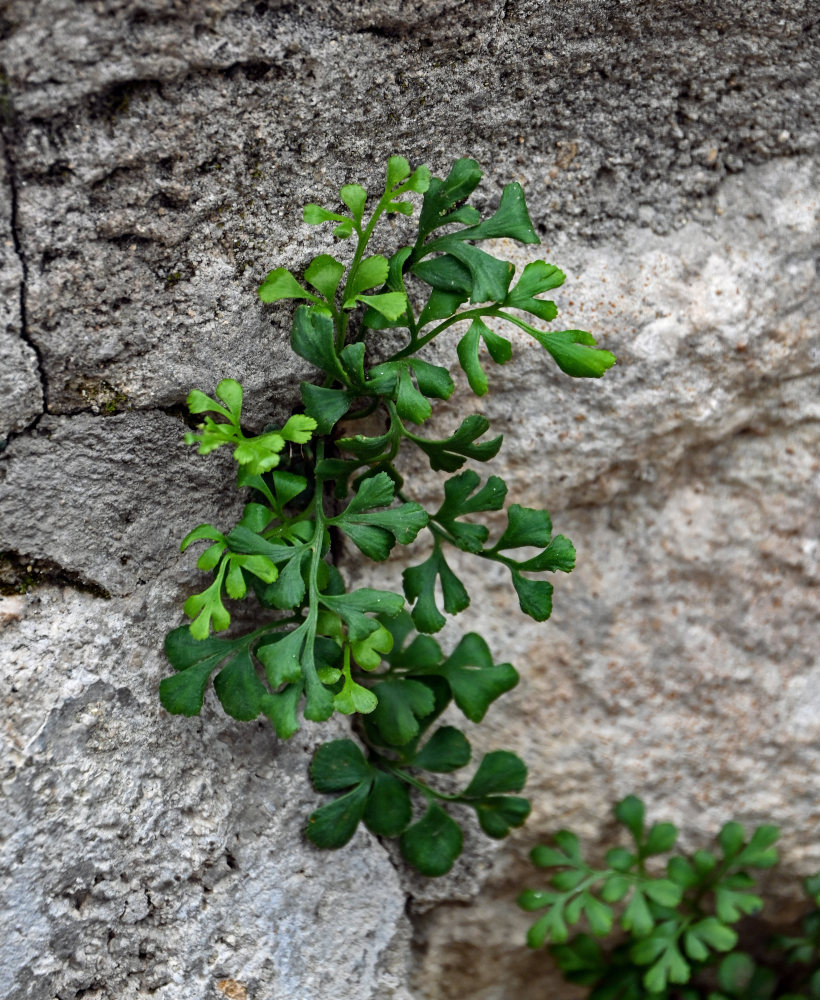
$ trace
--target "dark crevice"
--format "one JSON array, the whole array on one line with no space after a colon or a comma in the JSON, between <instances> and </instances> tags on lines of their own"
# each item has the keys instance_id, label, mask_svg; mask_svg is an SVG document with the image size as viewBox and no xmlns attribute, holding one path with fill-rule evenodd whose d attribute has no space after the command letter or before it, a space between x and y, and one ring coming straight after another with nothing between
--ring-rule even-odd
<instances>
[{"instance_id":1,"label":"dark crevice","mask_svg":"<svg viewBox=\"0 0 820 1000\"><path fill-rule=\"evenodd\" d=\"M250 81L264 80L268 81L281 79L285 73L285 67L280 59L249 59L240 60L229 65L221 71L229 80L240 74Z\"/></svg>"},{"instance_id":2,"label":"dark crevice","mask_svg":"<svg viewBox=\"0 0 820 1000\"><path fill-rule=\"evenodd\" d=\"M179 420L192 430L197 430L202 422L202 417L198 414L194 414L190 412L186 403L180 401L180 403L163 406L153 406L146 409L159 412Z\"/></svg>"},{"instance_id":3,"label":"dark crevice","mask_svg":"<svg viewBox=\"0 0 820 1000\"><path fill-rule=\"evenodd\" d=\"M84 578L79 573L69 570L50 560L32 557L13 551L0 551L0 595L24 594L40 586L47 585L68 586L75 590L87 593L99 598L110 599L112 594L100 585Z\"/></svg>"},{"instance_id":4,"label":"dark crevice","mask_svg":"<svg viewBox=\"0 0 820 1000\"><path fill-rule=\"evenodd\" d=\"M377 25L369 25L354 29L354 34L364 34L391 41L404 38L411 33L415 25L406 25L402 23L384 23Z\"/></svg>"},{"instance_id":5,"label":"dark crevice","mask_svg":"<svg viewBox=\"0 0 820 1000\"><path fill-rule=\"evenodd\" d=\"M56 417L71 417L83 415L91 415L104 419L129 413L160 413L177 420L192 430L198 430L203 420L199 414L192 414L184 400L176 403L161 404L148 401L142 405L134 405L124 399L116 400L114 405L63 407L52 413ZM820 372L819 368L812 368L807 370L780 376L774 375L762 378L755 388L756 392L773 389L783 384L804 379L816 377ZM777 421L769 423L771 428L791 427L811 421L815 418L807 417L805 419ZM731 437L737 432L730 428L708 442L712 445ZM671 435L677 434L681 428L677 427L667 433ZM20 431L9 436L9 440L25 432ZM42 418L42 414L33 422L32 427ZM740 395L739 399L743 400L746 396Z\"/></svg>"},{"instance_id":6,"label":"dark crevice","mask_svg":"<svg viewBox=\"0 0 820 1000\"><path fill-rule=\"evenodd\" d=\"M27 320L27 300L28 266L22 244L19 220L18 178L16 165L12 150L12 140L15 130L15 120L8 84L8 76L0 66L0 106L2 113L0 128L10 201L10 227L13 246L21 266L21 279L19 291L20 326L19 336L31 349L35 356L42 397L42 409L26 427L10 434L8 440L34 430L42 417L47 412L48 398L48 381L43 357L38 345L31 337Z\"/></svg>"},{"instance_id":7,"label":"dark crevice","mask_svg":"<svg viewBox=\"0 0 820 1000\"><path fill-rule=\"evenodd\" d=\"M98 93L90 95L88 99L88 105L96 117L110 126L123 116L127 115L134 99L156 94L164 81L134 76L126 80L109 83Z\"/></svg>"},{"instance_id":8,"label":"dark crevice","mask_svg":"<svg viewBox=\"0 0 820 1000\"><path fill-rule=\"evenodd\" d=\"M382 849L387 860L396 873L404 898L404 914L410 929L410 955L408 959L407 971L408 985L412 984L414 972L420 970L429 947L426 931L425 912L419 912L415 905L416 897L407 879L407 867L396 851L392 849L387 839L374 835L374 840ZM383 953L385 958L390 957Z\"/></svg>"}]
</instances>

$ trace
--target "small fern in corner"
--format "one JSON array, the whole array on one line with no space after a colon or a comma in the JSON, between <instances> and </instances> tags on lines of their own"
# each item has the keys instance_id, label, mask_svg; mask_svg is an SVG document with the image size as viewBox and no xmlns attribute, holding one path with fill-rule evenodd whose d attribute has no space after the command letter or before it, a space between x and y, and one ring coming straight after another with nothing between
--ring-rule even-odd
<instances>
[{"instance_id":1,"label":"small fern in corner","mask_svg":"<svg viewBox=\"0 0 820 1000\"><path fill-rule=\"evenodd\" d=\"M671 822L646 826L644 803L633 795L615 805L615 818L627 829L633 843L631 847L616 846L607 852L603 868L585 862L577 836L567 830L557 832L552 844L536 847L530 855L536 867L551 871L548 888L522 892L518 904L527 911L545 911L528 931L528 946L539 949L549 942L551 953L568 982L589 988L588 1000L818 1000L820 996L820 875L805 880L804 887L814 906L794 936L770 935L762 953L752 957L744 947L742 932L759 946L760 932L750 933L749 919L764 908L751 871L772 868L777 862L778 827L760 825L749 838L740 823L727 822L717 836L717 850L697 850L692 855L672 854L679 833ZM587 929L570 937L570 928L581 923Z\"/></svg>"}]
</instances>

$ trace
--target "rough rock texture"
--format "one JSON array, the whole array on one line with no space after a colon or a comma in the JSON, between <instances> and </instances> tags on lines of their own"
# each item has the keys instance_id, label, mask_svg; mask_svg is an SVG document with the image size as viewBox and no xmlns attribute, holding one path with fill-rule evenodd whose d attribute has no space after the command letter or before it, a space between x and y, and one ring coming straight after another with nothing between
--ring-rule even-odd
<instances>
[{"instance_id":1,"label":"rough rock texture","mask_svg":"<svg viewBox=\"0 0 820 1000\"><path fill-rule=\"evenodd\" d=\"M609 806L637 789L659 819L672 819L692 847L699 846L732 816L750 825L776 820L782 824L787 870L809 872L820 867L816 775L820 766L820 667L816 655L820 465L820 329L817 322L818 170L810 161L789 160L765 165L729 179L688 224L669 236L629 227L617 243L599 245L578 255L574 239L556 240L554 255L571 273L561 293L561 326L594 329L620 362L600 383L566 382L523 336L508 368L491 370L491 391L483 408L507 437L498 465L521 502L538 505L548 499L556 528L578 544L578 567L569 578L556 580L555 611L546 630L521 615L504 570L476 577L462 559L474 603L457 625L493 631L491 645L523 669L522 685L496 707L482 737L487 748L507 745L530 762L534 815L497 857L473 908L441 904L419 920L416 934L429 945L414 982L420 996L493 1000L551 993L555 982L541 960L523 958L509 943L522 938L528 921L512 904L522 885L539 885L525 855L538 837L568 825L595 843L612 836ZM445 901L449 890L439 883L431 891L416 887L417 906ZM771 916L793 916L787 885L779 884ZM509 249L521 265L531 257Z\"/></svg>"},{"instance_id":2,"label":"rough rock texture","mask_svg":"<svg viewBox=\"0 0 820 1000\"><path fill-rule=\"evenodd\" d=\"M210 710L195 722L161 720L156 693L163 630L170 625L164 587L148 584L134 599L108 601L49 586L23 598L5 598L5 615L17 617L3 662L14 682L5 703L5 827L1 962L4 998L106 998L339 997L355 1000L362 996L408 1000L403 963L409 935L399 877L379 844L362 834L351 843L341 863L334 855L304 850L301 830L316 798L303 774L317 737L309 728L287 744L277 743L268 726L236 726ZM351 949L345 926L356 927L357 947Z\"/></svg>"},{"instance_id":3,"label":"rough rock texture","mask_svg":"<svg viewBox=\"0 0 820 1000\"><path fill-rule=\"evenodd\" d=\"M178 559L178 526L191 517L192 498L213 492L213 484L232 480L235 467L228 452L203 462L182 440L184 426L179 420L156 411L116 415L104 420L84 413L73 418L45 416L34 434L16 439L8 448L3 467L3 493L0 499L0 548L35 557L44 555L80 579L112 594L127 595L151 580ZM201 511L202 520L241 517L241 496L236 492L223 503ZM45 534L53 540L46 550L41 543Z\"/></svg>"},{"instance_id":4,"label":"rough rock texture","mask_svg":"<svg viewBox=\"0 0 820 1000\"><path fill-rule=\"evenodd\" d=\"M37 355L33 347L24 338L22 285L24 277L24 266L16 240L15 216L16 212L15 196L8 175L4 141L0 135L0 146L3 154L0 158L0 438L5 439L9 432L22 430L42 412L43 396Z\"/></svg>"},{"instance_id":5,"label":"rough rock texture","mask_svg":"<svg viewBox=\"0 0 820 1000\"><path fill-rule=\"evenodd\" d=\"M560 993L542 956L522 956L515 891L530 880L525 851L554 828L569 824L601 844L612 800L637 790L696 845L727 817L782 823L787 873L820 867L817 796L820 678L816 661L818 369L816 268L818 53L816 15L809 0L652 4L357 0L348 4L160 0L8 0L0 5L4 159L0 157L0 435L11 435L0 460L0 549L28 591L0 600L5 695L3 777L7 819L0 865L3 1000L201 999L509 1000ZM541 628L520 617L504 577L470 578L473 604L457 627L480 626L522 672L522 685L495 708L474 738L520 751L530 763L535 811L529 826L499 847L471 835L453 875L433 884L409 876L392 852L362 833L335 856L307 849L299 829L314 800L304 767L318 734L311 726L283 746L265 728L229 721L209 704L201 720L169 719L157 705L161 639L190 589L194 557L175 554L178 540L201 519L230 524L238 506L220 454L198 459L182 446L177 408L192 385L208 389L224 374L243 380L254 423L288 412L306 367L287 350L289 307L261 307L252 290L273 265L301 266L330 241L299 221L304 202L329 202L343 181L376 182L393 151L445 171L455 156L471 154L488 169L480 198L491 203L510 178L522 181L548 256L570 276L557 298L563 325L591 329L620 361L601 383L567 382L523 336L509 368L491 371L491 394L479 404L508 439L498 465L518 502L550 505L557 526L579 545L579 569L558 581L553 622ZM519 266L532 257L504 246Z\"/></svg>"},{"instance_id":6,"label":"rough rock texture","mask_svg":"<svg viewBox=\"0 0 820 1000\"><path fill-rule=\"evenodd\" d=\"M446 0L431 3L255 4L224 0L192 5L172 1L81 3L22 1L5 5L9 34L2 56L14 111L20 120L11 152L17 175L18 234L28 265L26 304L30 337L45 361L50 411L67 412L111 401L141 406L178 403L189 389L229 366L266 406L295 382L299 370L285 349L285 311L249 306L252 291L274 260L304 263L313 231L299 222L303 202L327 196L352 177L373 180L396 149L441 168L466 152L492 168L485 198L513 176L524 182L546 232L569 229L586 237L616 234L626 221L640 219L662 232L682 222L697 199L745 162L812 149L818 134L812 116L820 91L804 32L810 25L809 3L749 4L665 4L651 15L626 4L474 3Z\"/></svg>"}]
</instances>

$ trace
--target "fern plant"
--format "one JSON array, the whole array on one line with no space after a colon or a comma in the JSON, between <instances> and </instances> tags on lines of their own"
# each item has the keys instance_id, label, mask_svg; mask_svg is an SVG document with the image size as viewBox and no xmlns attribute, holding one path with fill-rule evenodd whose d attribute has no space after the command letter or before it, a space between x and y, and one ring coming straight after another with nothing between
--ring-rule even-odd
<instances>
[{"instance_id":1,"label":"fern plant","mask_svg":"<svg viewBox=\"0 0 820 1000\"><path fill-rule=\"evenodd\" d=\"M760 953L760 931L750 933L749 918L757 916L764 906L751 871L772 868L777 862L778 827L766 825L756 828L749 839L740 823L727 822L717 836L717 850L696 850L691 856L672 854L679 833L672 823L645 824L645 804L633 795L615 805L615 818L628 830L634 846L610 848L600 868L584 860L577 837L569 831L558 831L552 844L535 847L531 855L534 866L551 871L548 888L523 891L518 904L527 911L545 910L527 934L529 947L539 948L549 941L551 953L568 982L589 987L588 1000L818 1000L820 996L820 875L804 881L804 887L815 908L803 918L799 934L770 936ZM743 947L742 929L750 940L758 939L756 959ZM588 931L570 936L570 926L584 924Z\"/></svg>"},{"instance_id":2,"label":"fern plant","mask_svg":"<svg viewBox=\"0 0 820 1000\"><path fill-rule=\"evenodd\" d=\"M550 617L553 587L546 575L572 570L576 554L569 539L553 533L548 511L510 504L504 528L493 542L481 516L504 508L508 486L495 474L483 480L468 464L491 460L501 448L502 436L486 437L490 422L481 414L468 415L452 433L438 438L422 432L436 401L449 399L455 386L448 369L420 358L419 352L455 323L467 323L456 352L472 392L481 397L489 389L481 348L499 365L512 359L512 343L493 328L501 321L528 332L567 375L599 378L616 360L583 330L546 331L529 320L553 321L556 304L539 296L564 282L561 270L543 260L528 264L514 282L514 266L475 244L504 236L529 245L538 243L519 184L505 186L497 211L485 219L466 202L483 176L473 159L458 159L444 180L396 155L388 161L384 190L374 199L358 184L342 186L340 210L308 204L303 219L313 225L331 223L336 239L356 241L348 264L324 252L312 259L301 281L283 267L269 272L258 292L263 302L301 301L293 317L291 347L318 370L318 381L301 383L303 410L280 427L253 436L242 429L243 387L230 377L218 382L215 398L193 390L187 404L204 422L185 438L203 454L228 444L238 465L237 487L249 491L241 521L227 531L202 523L183 540L182 547L205 542L197 564L211 582L184 604L192 624L172 630L165 650L175 672L160 683L161 702L169 712L189 716L199 713L209 678L226 713L242 721L267 716L281 739L290 738L303 718L320 723L336 712L359 718L358 740L334 740L318 748L309 771L317 791L337 796L310 815L306 835L319 847L337 848L349 841L361 821L378 836L398 837L405 858L426 876L443 875L462 849L462 829L447 809L454 802L472 807L484 832L499 838L524 821L531 806L519 793L527 780L525 764L508 750L490 751L461 791L443 791L434 777L467 767L472 749L461 729L437 721L451 702L471 722L480 722L494 700L518 683L513 665L496 662L484 638L470 632L446 655L431 635L471 603L467 588L447 560L452 549L507 567L523 613L540 622ZM349 590L334 563L332 539L342 535L371 560L385 561L396 544L406 545L424 534L430 553L403 572L403 592L363 588ZM441 502L429 511L414 499L396 464L401 448L415 447L443 478ZM414 242L385 255L367 253L377 224L389 213L411 216L416 195L423 195ZM227 602L249 597L258 602L261 624L245 634L216 637L231 625ZM369 362L369 349L379 337L392 353L375 365Z\"/></svg>"}]
</instances>

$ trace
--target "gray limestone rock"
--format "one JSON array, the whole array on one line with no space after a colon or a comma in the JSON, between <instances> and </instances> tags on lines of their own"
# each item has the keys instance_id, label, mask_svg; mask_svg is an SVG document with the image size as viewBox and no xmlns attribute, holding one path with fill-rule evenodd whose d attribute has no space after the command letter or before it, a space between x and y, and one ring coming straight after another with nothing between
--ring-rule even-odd
<instances>
[{"instance_id":1,"label":"gray limestone rock","mask_svg":"<svg viewBox=\"0 0 820 1000\"><path fill-rule=\"evenodd\" d=\"M4 457L0 503L0 548L28 558L52 561L82 582L116 595L125 595L148 583L177 560L181 539L198 523L210 521L233 524L241 513L241 496L231 488L234 475L230 454L216 454L203 459L183 443L184 423L157 411L116 415L106 418L82 414L72 418L48 416L38 423L37 433L14 440Z\"/></svg>"},{"instance_id":2,"label":"gray limestone rock","mask_svg":"<svg viewBox=\"0 0 820 1000\"><path fill-rule=\"evenodd\" d=\"M0 599L0 614L6 619L3 779L5 825L0 885L2 997L12 1000L90 996L124 1000L277 996L287 1000L329 996L357 1000L363 996L409 1000L402 957L407 954L408 927L397 873L379 844L361 832L341 856L305 850L301 827L317 799L304 775L313 747L325 734L310 726L287 744L277 742L268 726L237 724L209 706L198 720L164 719L156 697L157 680L169 670L160 653L163 631L176 620L166 581L144 585L133 598L105 600L48 585L24 597Z\"/></svg>"},{"instance_id":3,"label":"gray limestone rock","mask_svg":"<svg viewBox=\"0 0 820 1000\"><path fill-rule=\"evenodd\" d=\"M16 234L14 230L15 198L8 175L4 141L0 135L0 442L11 432L24 430L43 410L43 396L37 355L32 345L25 340L22 304L22 291L24 276L23 264L15 242Z\"/></svg>"},{"instance_id":4,"label":"gray limestone rock","mask_svg":"<svg viewBox=\"0 0 820 1000\"><path fill-rule=\"evenodd\" d=\"M496 197L499 185L514 177L525 183L545 235L575 231L588 240L618 233L628 221L647 221L659 232L681 224L699 198L713 191L725 173L766 158L811 150L816 139L817 80L806 35L811 5L790 1L775 21L740 2L698 5L695 19L672 3L652 12L600 0L580 8L532 3L378 3L293 5L216 2L184 8L168 3L62 3L7 3L8 34L0 52L17 121L12 155L17 176L19 237L28 263L26 304L31 339L44 359L51 412L88 409L85 394L96 388L125 398L133 406L172 405L224 368L255 390L261 412L270 413L303 371L286 349L287 309L252 305L252 289L281 260L298 269L328 241L299 221L305 201L334 199L341 182L377 182L388 154L398 151L443 171L455 156L469 153L490 169L484 198Z\"/></svg>"}]
</instances>

